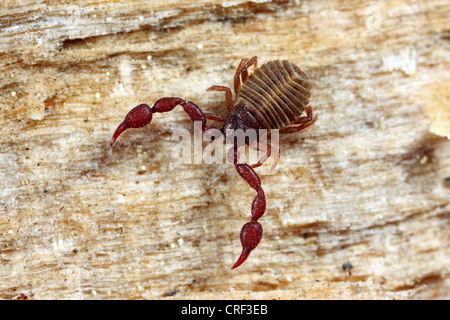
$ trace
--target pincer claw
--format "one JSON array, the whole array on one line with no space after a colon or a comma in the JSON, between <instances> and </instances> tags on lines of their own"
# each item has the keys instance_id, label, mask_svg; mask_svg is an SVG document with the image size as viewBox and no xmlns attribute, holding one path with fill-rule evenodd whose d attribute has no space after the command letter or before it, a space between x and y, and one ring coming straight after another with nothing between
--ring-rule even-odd
<instances>
[{"instance_id":1,"label":"pincer claw","mask_svg":"<svg viewBox=\"0 0 450 320\"><path fill-rule=\"evenodd\" d=\"M127 129L132 128L140 128L145 126L151 122L152 118L152 109L146 104L141 104L130 110L125 119L118 127L115 132L111 140L111 146L112 146L121 133Z\"/></svg>"},{"instance_id":2,"label":"pincer claw","mask_svg":"<svg viewBox=\"0 0 450 320\"><path fill-rule=\"evenodd\" d=\"M247 258L252 250L257 247L262 237L263 231L262 227L260 223L252 220L244 225L241 231L240 237L243 248L241 255L237 261L231 269L234 269L240 266Z\"/></svg>"}]
</instances>

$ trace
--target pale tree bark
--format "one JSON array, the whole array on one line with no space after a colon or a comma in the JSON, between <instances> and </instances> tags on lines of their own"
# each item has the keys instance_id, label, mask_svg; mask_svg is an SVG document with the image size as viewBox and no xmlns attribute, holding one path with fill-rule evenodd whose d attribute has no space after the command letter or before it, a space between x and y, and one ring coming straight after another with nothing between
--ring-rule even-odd
<instances>
[{"instance_id":1,"label":"pale tree bark","mask_svg":"<svg viewBox=\"0 0 450 320\"><path fill-rule=\"evenodd\" d=\"M28 1L6 0L0 6L0 280L0 298L17 298L21 293L35 299L245 298L278 299L336 298L353 299L392 298L450 298L449 218L450 214L450 104L450 2L443 0L396 1L193 1L84 1L76 6L66 1ZM280 136L281 154L280 166L276 175L260 175L267 200L267 213L259 220L264 228L263 240L239 269L229 270L240 253L239 231L248 218L255 193L230 165L173 164L170 154L177 142L171 141L171 133L180 127L192 131L192 123L180 107L167 114L157 114L149 127L124 132L112 149L109 144L112 134L129 109L140 103L153 104L159 97L178 96L197 103L204 111L227 115L223 94L205 92L212 84L232 86L234 71L241 58L257 56L260 64L273 59L288 59L304 69L314 84L310 103L319 120L303 132Z\"/></svg>"}]
</instances>

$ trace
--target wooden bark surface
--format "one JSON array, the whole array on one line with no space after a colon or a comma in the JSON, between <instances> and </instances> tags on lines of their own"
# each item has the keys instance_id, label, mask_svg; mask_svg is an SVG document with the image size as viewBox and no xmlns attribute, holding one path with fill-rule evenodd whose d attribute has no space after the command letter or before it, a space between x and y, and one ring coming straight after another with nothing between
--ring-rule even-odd
<instances>
[{"instance_id":1,"label":"wooden bark surface","mask_svg":"<svg viewBox=\"0 0 450 320\"><path fill-rule=\"evenodd\" d=\"M0 298L11 299L22 293L33 299L157 299L164 298L199 299L296 299L319 298L369 299L376 298L450 298L450 181L450 133L450 3L446 0L390 1L191 1L84 1L77 6L65 1L29 1L5 0L0 8ZM241 58L257 55L260 63L274 59L287 59L301 66L312 80L314 87L310 105L319 117L315 125L305 131L280 137L281 161L277 174L260 176L267 199L267 213L259 220L264 228L263 241L241 268L230 270L241 251L239 231L248 218L255 193L230 165L176 165L171 162L171 133L179 127L192 131L192 123L180 107L167 114L157 114L149 127L125 132L112 149L109 144L112 134L130 108L145 102L151 104L163 96L178 96L197 103L203 110L227 115L222 94L205 91L212 84L231 86L235 69ZM347 261L352 265L350 272L342 269Z\"/></svg>"}]
</instances>

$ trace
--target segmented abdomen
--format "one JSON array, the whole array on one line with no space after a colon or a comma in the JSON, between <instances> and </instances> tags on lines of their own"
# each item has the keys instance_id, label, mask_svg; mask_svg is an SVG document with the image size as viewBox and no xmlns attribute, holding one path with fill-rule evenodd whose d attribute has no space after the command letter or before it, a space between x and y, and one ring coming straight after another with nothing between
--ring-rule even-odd
<instances>
[{"instance_id":1,"label":"segmented abdomen","mask_svg":"<svg viewBox=\"0 0 450 320\"><path fill-rule=\"evenodd\" d=\"M239 94L236 105L243 102L254 112L263 123L266 128L277 129L282 129L291 124L302 114L309 102L311 85L305 73L296 65L288 61L275 60L264 64L255 70L244 84Z\"/></svg>"}]
</instances>

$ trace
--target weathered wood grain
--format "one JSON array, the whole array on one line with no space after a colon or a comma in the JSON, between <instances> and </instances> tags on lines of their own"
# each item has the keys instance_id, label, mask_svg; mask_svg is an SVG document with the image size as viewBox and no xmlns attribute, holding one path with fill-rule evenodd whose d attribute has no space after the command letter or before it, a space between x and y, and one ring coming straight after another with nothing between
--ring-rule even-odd
<instances>
[{"instance_id":1,"label":"weathered wood grain","mask_svg":"<svg viewBox=\"0 0 450 320\"><path fill-rule=\"evenodd\" d=\"M80 6L61 1L26 1L6 0L0 7L0 298L11 299L22 293L34 299L236 298L291 299L320 298L364 299L369 298L450 298L450 187L446 178L450 176L450 53L450 4L445 0L395 1L170 1L85 1ZM171 131L181 127L192 131L192 124L180 108L166 114L157 114L149 128L125 131L113 149L108 145L114 131L129 109L142 102L151 103L162 96L179 96L197 103L206 111L226 114L222 94L205 91L212 84L231 86L235 68L242 57L258 56L260 63L278 58L291 60L307 72L314 86L310 104L319 118L315 125L300 133L281 136L281 160L278 174L261 176L269 207L260 221L265 230L263 240L244 265L231 272L230 268L240 253L239 231L249 216L254 193L230 165L178 165L171 163ZM348 261L353 269L342 270Z\"/></svg>"}]
</instances>

